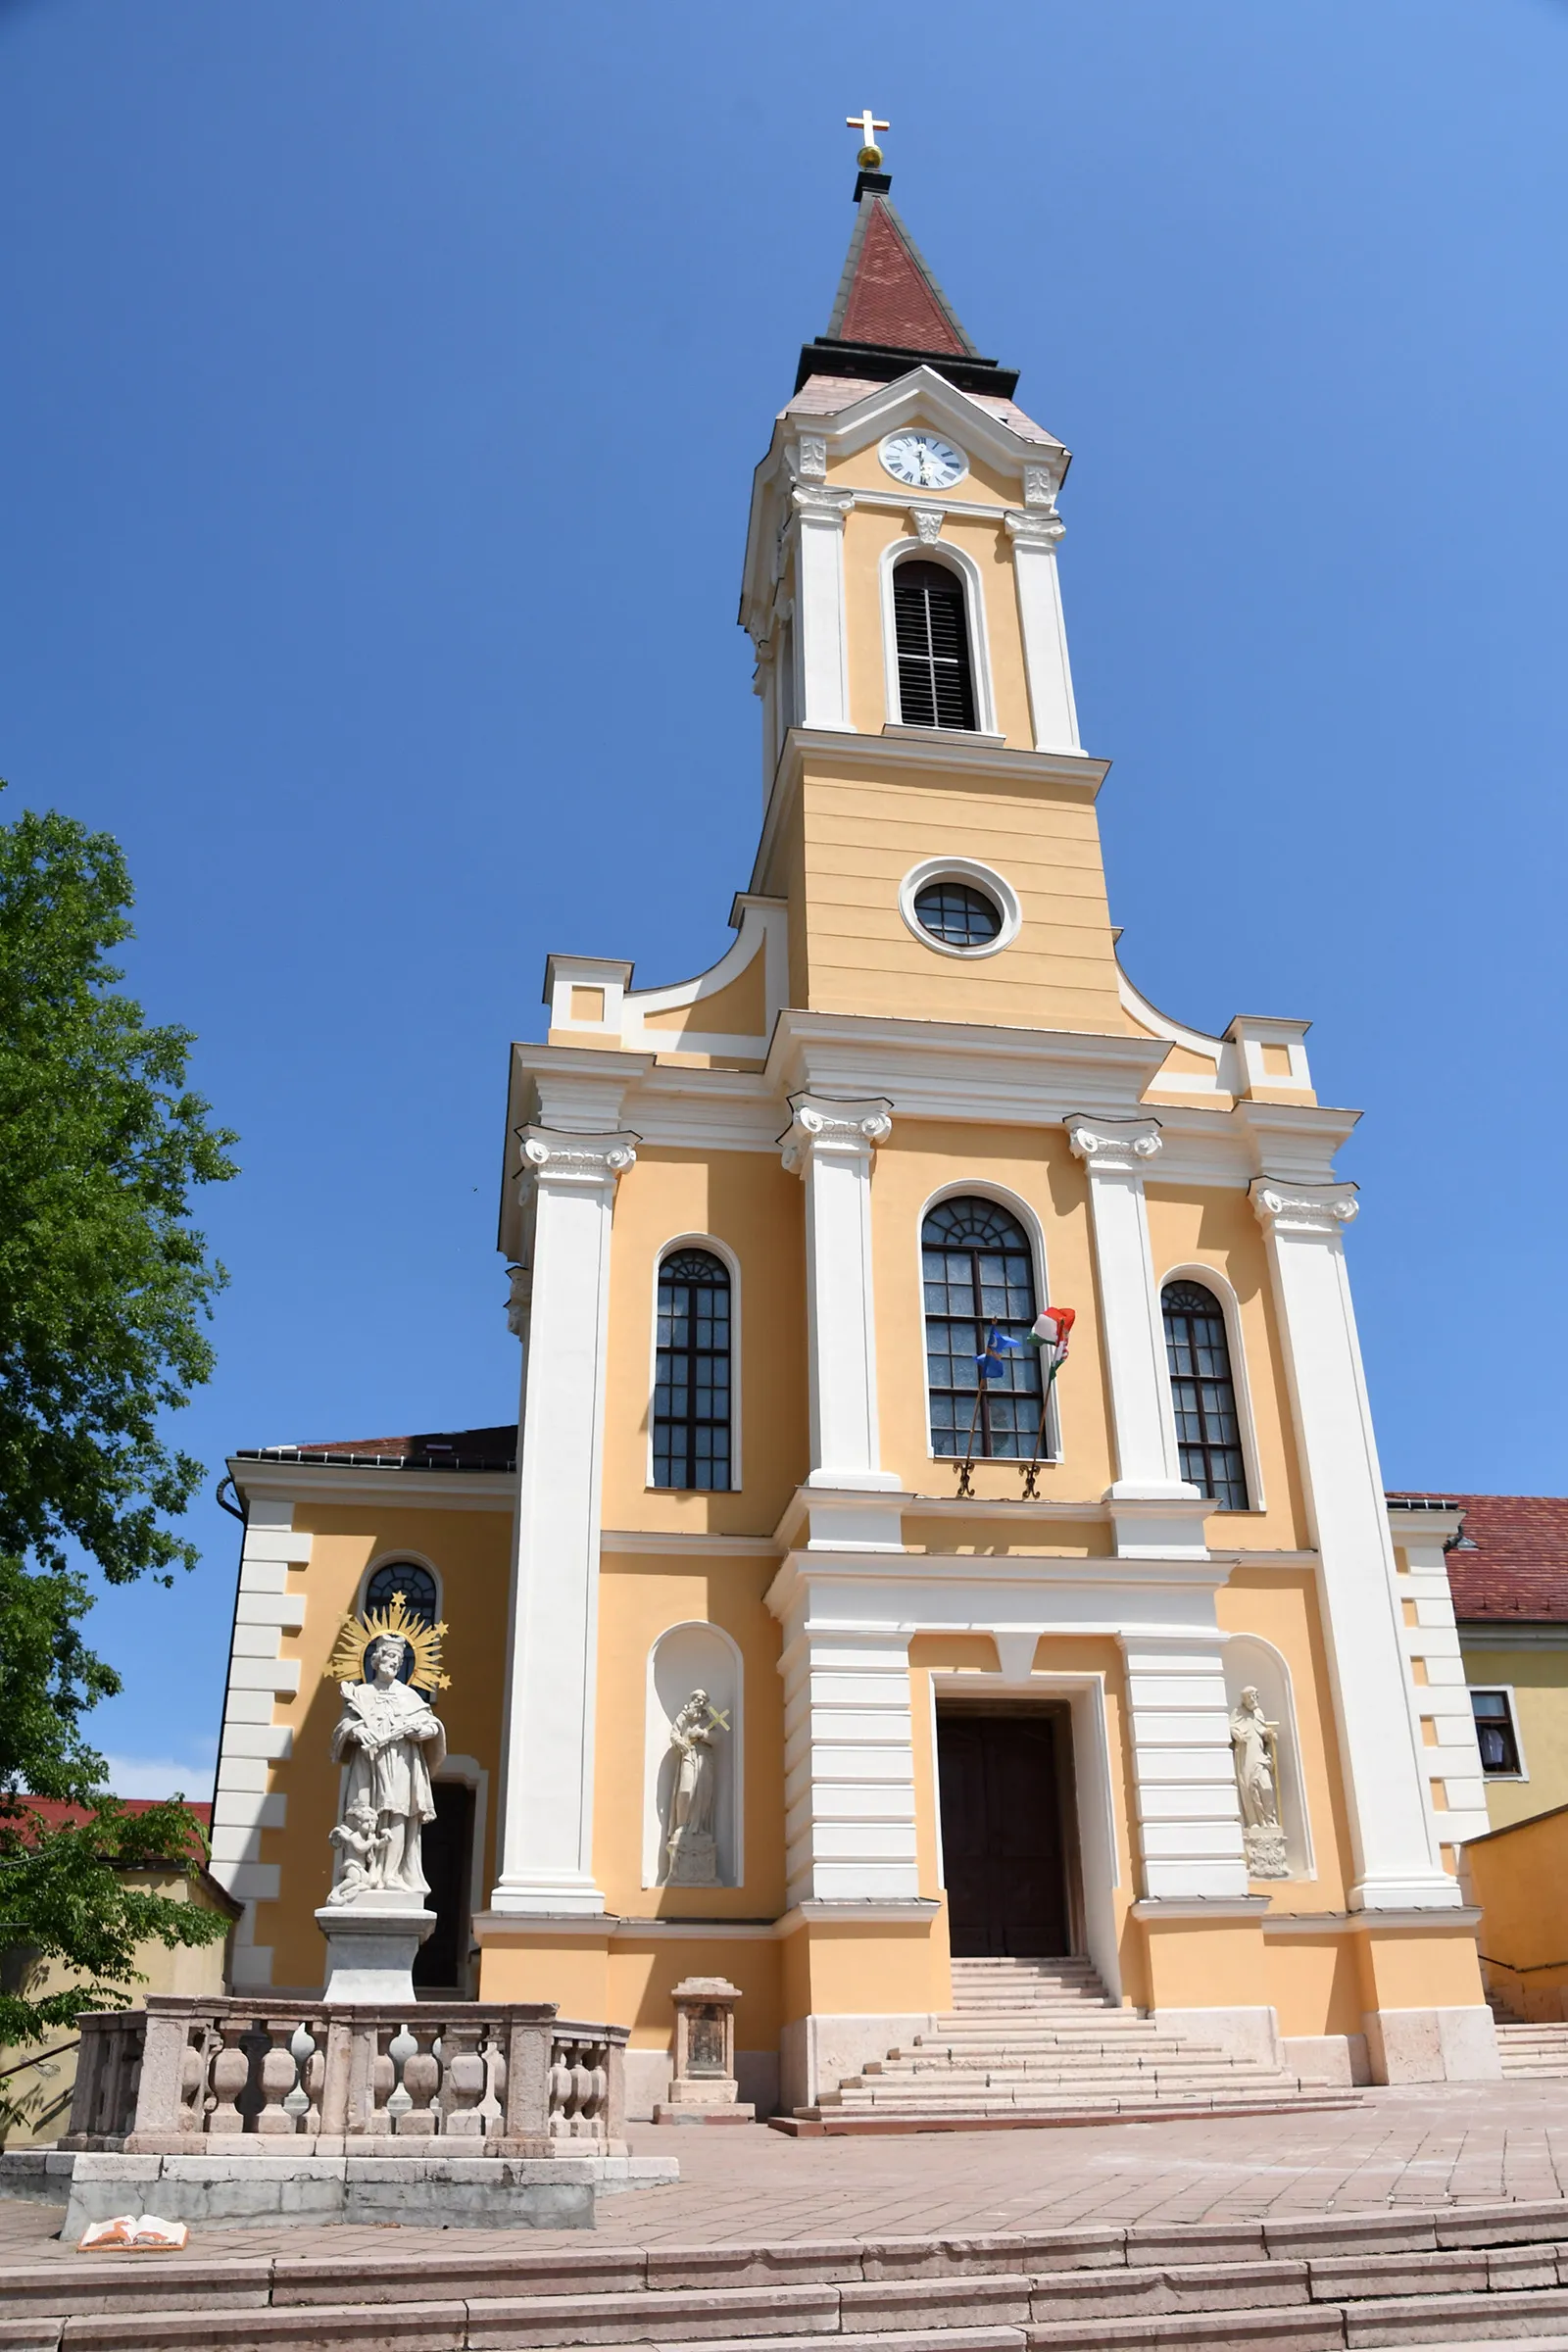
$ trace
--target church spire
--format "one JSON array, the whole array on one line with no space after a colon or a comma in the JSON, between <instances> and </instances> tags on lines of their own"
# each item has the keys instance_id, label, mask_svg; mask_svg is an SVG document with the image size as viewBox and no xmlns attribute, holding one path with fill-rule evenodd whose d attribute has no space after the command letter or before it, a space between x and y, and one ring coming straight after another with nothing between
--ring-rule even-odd
<instances>
[{"instance_id":1,"label":"church spire","mask_svg":"<svg viewBox=\"0 0 1568 2352\"><path fill-rule=\"evenodd\" d=\"M890 198L891 174L880 170L881 151L870 143L868 134L855 187L857 218L827 331L803 347L796 390L814 374L890 382L923 362L962 390L1011 398L1018 374L980 355Z\"/></svg>"}]
</instances>

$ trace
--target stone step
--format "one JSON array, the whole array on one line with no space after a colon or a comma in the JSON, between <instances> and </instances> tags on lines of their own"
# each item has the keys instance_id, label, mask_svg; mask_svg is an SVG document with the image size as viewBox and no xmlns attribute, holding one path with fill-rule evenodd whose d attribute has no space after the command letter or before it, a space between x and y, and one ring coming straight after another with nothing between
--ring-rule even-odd
<instances>
[{"instance_id":1,"label":"stone step","mask_svg":"<svg viewBox=\"0 0 1568 2352\"><path fill-rule=\"evenodd\" d=\"M1147 2225L970 2236L529 2251L516 2245L399 2255L395 2232L375 2247L327 2256L73 2258L0 2269L0 2343L44 2352L250 2352L292 2345L299 2352L549 2352L590 2344L665 2344L784 2352L832 2336L924 2352L989 2352L996 2346L1158 2347L1184 2345L1247 2352L1277 2343L1314 2352L1417 2342L1457 2352L1472 2344L1568 2344L1568 2204L1316 2216L1242 2223Z\"/></svg>"}]
</instances>

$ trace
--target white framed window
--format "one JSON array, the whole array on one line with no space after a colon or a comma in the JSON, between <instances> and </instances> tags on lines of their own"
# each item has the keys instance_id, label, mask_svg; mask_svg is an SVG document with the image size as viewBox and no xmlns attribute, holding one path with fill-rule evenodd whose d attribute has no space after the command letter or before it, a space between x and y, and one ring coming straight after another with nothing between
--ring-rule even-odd
<instances>
[{"instance_id":1,"label":"white framed window","mask_svg":"<svg viewBox=\"0 0 1568 2352\"><path fill-rule=\"evenodd\" d=\"M664 1243L656 1261L647 1475L648 1488L684 1493L739 1492L742 1481L740 1435L740 1267L733 1250L710 1235L689 1233Z\"/></svg>"},{"instance_id":2,"label":"white framed window","mask_svg":"<svg viewBox=\"0 0 1568 2352\"><path fill-rule=\"evenodd\" d=\"M904 538L884 548L879 564L884 643L885 704L888 723L962 733L995 734L996 721L982 581L978 566L966 551L940 541L931 546L916 538ZM945 597L942 589L951 581L953 594ZM909 566L902 585L898 575Z\"/></svg>"},{"instance_id":3,"label":"white framed window","mask_svg":"<svg viewBox=\"0 0 1568 2352\"><path fill-rule=\"evenodd\" d=\"M1470 1686L1470 1697L1484 1776L1489 1780L1529 1781L1519 1725L1514 1690L1509 1686Z\"/></svg>"},{"instance_id":4,"label":"white framed window","mask_svg":"<svg viewBox=\"0 0 1568 2352\"><path fill-rule=\"evenodd\" d=\"M1159 1291L1166 1354L1167 1399L1180 1475L1215 1498L1217 1509L1262 1511L1266 1506L1243 1337L1240 1304L1231 1283L1215 1267L1197 1261L1171 1266L1160 1278Z\"/></svg>"},{"instance_id":5,"label":"white framed window","mask_svg":"<svg viewBox=\"0 0 1568 2352\"><path fill-rule=\"evenodd\" d=\"M945 1187L924 1203L916 1230L926 1368L928 1459L994 1459L1030 1460L1039 1443L1041 1462L1057 1462L1061 1452L1056 1401L1053 1393L1041 1430L1042 1375L1040 1350L1031 1346L1008 1350L1001 1379L976 1385L977 1361L993 1323L1006 1338L1022 1340L1050 1298L1040 1220L1026 1202L999 1187L959 1180Z\"/></svg>"},{"instance_id":6,"label":"white framed window","mask_svg":"<svg viewBox=\"0 0 1568 2352\"><path fill-rule=\"evenodd\" d=\"M905 875L899 889L899 911L913 936L934 952L972 960L998 954L1017 937L1022 919L1020 904L1010 884L997 870L966 857L940 857L922 860Z\"/></svg>"}]
</instances>

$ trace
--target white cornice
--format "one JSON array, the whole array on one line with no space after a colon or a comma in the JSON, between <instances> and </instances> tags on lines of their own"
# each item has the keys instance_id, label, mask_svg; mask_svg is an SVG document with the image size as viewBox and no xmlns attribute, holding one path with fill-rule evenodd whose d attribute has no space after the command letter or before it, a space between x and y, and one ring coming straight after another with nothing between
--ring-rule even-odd
<instances>
[{"instance_id":1,"label":"white cornice","mask_svg":"<svg viewBox=\"0 0 1568 2352\"><path fill-rule=\"evenodd\" d=\"M1167 1050L1163 1043L1135 1036L1018 1030L977 1025L785 1010L776 1024L765 1076L777 1093L788 1096L804 1089L844 1097L886 1096L895 1114L1039 1126L1058 1125L1070 1111L1084 1107L1137 1116L1140 1097Z\"/></svg>"},{"instance_id":2,"label":"white cornice","mask_svg":"<svg viewBox=\"0 0 1568 2352\"><path fill-rule=\"evenodd\" d=\"M516 1486L515 1472L443 1471L235 1459L226 1464L236 1490L247 1500L374 1503L379 1508L449 1508L510 1513L514 1507Z\"/></svg>"},{"instance_id":3,"label":"white cornice","mask_svg":"<svg viewBox=\"0 0 1568 2352\"><path fill-rule=\"evenodd\" d=\"M777 1560L781 1547L774 1539L755 1536L616 1529L602 1531L601 1547L606 1552L656 1555L762 1557Z\"/></svg>"},{"instance_id":4,"label":"white cornice","mask_svg":"<svg viewBox=\"0 0 1568 2352\"><path fill-rule=\"evenodd\" d=\"M1109 770L1110 761L1082 754L999 748L957 731L905 732L888 736L835 730L791 728L774 773L750 888L757 893L786 812L798 792L806 759L829 760L837 767L858 765L903 774L943 772L964 778L980 772L1011 784L1030 783L1070 790L1079 798L1093 802Z\"/></svg>"}]
</instances>

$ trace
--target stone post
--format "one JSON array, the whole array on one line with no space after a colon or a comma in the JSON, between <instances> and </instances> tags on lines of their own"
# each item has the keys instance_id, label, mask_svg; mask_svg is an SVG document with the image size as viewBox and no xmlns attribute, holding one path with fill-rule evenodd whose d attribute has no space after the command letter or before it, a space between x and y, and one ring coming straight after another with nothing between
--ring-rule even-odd
<instances>
[{"instance_id":1,"label":"stone post","mask_svg":"<svg viewBox=\"0 0 1568 2352\"><path fill-rule=\"evenodd\" d=\"M735 2063L735 2008L741 1989L723 1978L695 1977L684 1980L672 1989L675 2018L674 2065L668 2099L655 2106L655 2123L746 2123L754 2120L755 2107L739 2101Z\"/></svg>"}]
</instances>

